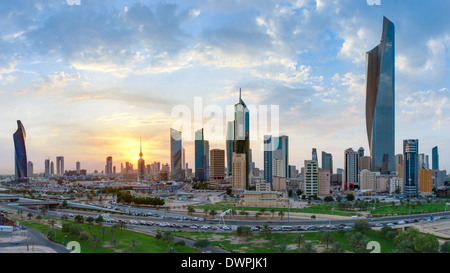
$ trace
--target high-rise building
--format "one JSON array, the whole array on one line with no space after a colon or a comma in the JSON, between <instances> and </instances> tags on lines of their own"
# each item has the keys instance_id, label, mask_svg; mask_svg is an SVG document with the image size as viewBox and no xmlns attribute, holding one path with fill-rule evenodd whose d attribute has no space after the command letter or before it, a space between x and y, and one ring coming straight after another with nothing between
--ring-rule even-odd
<instances>
[{"instance_id":1,"label":"high-rise building","mask_svg":"<svg viewBox=\"0 0 450 273\"><path fill-rule=\"evenodd\" d=\"M33 176L33 163L30 161L28 161L27 170L27 177L29 178Z\"/></svg>"},{"instance_id":2,"label":"high-rise building","mask_svg":"<svg viewBox=\"0 0 450 273\"><path fill-rule=\"evenodd\" d=\"M232 186L233 190L240 190L242 191L247 189L246 178L247 174L246 173L246 155L243 153L234 153L233 155L232 170Z\"/></svg>"},{"instance_id":3,"label":"high-rise building","mask_svg":"<svg viewBox=\"0 0 450 273\"><path fill-rule=\"evenodd\" d=\"M270 135L265 135L264 138L264 180L269 183L271 188L272 188L273 177L272 170L272 165L273 161L272 156L272 148L273 150L272 143L272 136Z\"/></svg>"},{"instance_id":4,"label":"high-rise building","mask_svg":"<svg viewBox=\"0 0 450 273\"><path fill-rule=\"evenodd\" d=\"M227 175L230 176L232 172L232 160L233 156L234 140L234 123L233 121L229 121L227 124L227 130L226 137L227 135L226 142L227 164Z\"/></svg>"},{"instance_id":5,"label":"high-rise building","mask_svg":"<svg viewBox=\"0 0 450 273\"><path fill-rule=\"evenodd\" d=\"M203 128L195 132L195 177L196 181L202 181L200 182L206 181L206 163L205 146L204 139Z\"/></svg>"},{"instance_id":6,"label":"high-rise building","mask_svg":"<svg viewBox=\"0 0 450 273\"><path fill-rule=\"evenodd\" d=\"M359 175L359 181L360 189L363 190L376 190L377 188L377 184L376 186L377 181L376 174L375 172L372 172L367 169L362 169Z\"/></svg>"},{"instance_id":7,"label":"high-rise building","mask_svg":"<svg viewBox=\"0 0 450 273\"><path fill-rule=\"evenodd\" d=\"M322 169L330 170L330 173L333 174L333 162L332 155L329 153L325 153L327 152L322 151Z\"/></svg>"},{"instance_id":8,"label":"high-rise building","mask_svg":"<svg viewBox=\"0 0 450 273\"><path fill-rule=\"evenodd\" d=\"M403 161L404 159L403 170L404 193L408 196L418 196L418 174L420 168L419 163L418 157L419 143L417 139L403 140Z\"/></svg>"},{"instance_id":9,"label":"high-rise building","mask_svg":"<svg viewBox=\"0 0 450 273\"><path fill-rule=\"evenodd\" d=\"M113 172L112 168L113 166L112 156L109 156L106 158L105 173L107 176L112 176Z\"/></svg>"},{"instance_id":10,"label":"high-rise building","mask_svg":"<svg viewBox=\"0 0 450 273\"><path fill-rule=\"evenodd\" d=\"M140 138L140 150L138 162L138 177L137 175L138 181L144 181L145 179L145 161L143 158L142 145L142 141Z\"/></svg>"},{"instance_id":11,"label":"high-rise building","mask_svg":"<svg viewBox=\"0 0 450 273\"><path fill-rule=\"evenodd\" d=\"M171 179L177 181L183 180L184 178L183 154L182 139L182 133L179 131L175 130L171 128L170 131L170 136L171 158Z\"/></svg>"},{"instance_id":12,"label":"high-rise building","mask_svg":"<svg viewBox=\"0 0 450 273\"><path fill-rule=\"evenodd\" d=\"M435 170L439 170L439 161L438 146L434 146L436 147L432 148L432 169Z\"/></svg>"},{"instance_id":13,"label":"high-rise building","mask_svg":"<svg viewBox=\"0 0 450 273\"><path fill-rule=\"evenodd\" d=\"M385 17L383 19L383 31L380 44L370 51L366 53L366 67L367 71L366 92L366 124L371 160L371 170L383 173L388 173L395 170L394 163L395 141L395 67L395 43L394 24Z\"/></svg>"},{"instance_id":14,"label":"high-rise building","mask_svg":"<svg viewBox=\"0 0 450 273\"><path fill-rule=\"evenodd\" d=\"M245 173L246 173L245 180L246 190L249 186L250 164L250 157L249 153L250 145L249 131L250 127L250 120L249 116L250 114L248 109L241 97L241 88L239 91L239 103L235 104L234 137L234 145L233 152L239 154L245 154L245 164L246 162Z\"/></svg>"},{"instance_id":15,"label":"high-rise building","mask_svg":"<svg viewBox=\"0 0 450 273\"><path fill-rule=\"evenodd\" d=\"M272 158L274 159L278 159L283 161L283 172L285 178L289 172L288 168L289 164L288 143L288 136L283 135L283 136L278 137L274 137Z\"/></svg>"},{"instance_id":16,"label":"high-rise building","mask_svg":"<svg viewBox=\"0 0 450 273\"><path fill-rule=\"evenodd\" d=\"M286 177L286 175L284 167L284 163L282 159L280 159L274 158L272 162L272 173L273 177Z\"/></svg>"},{"instance_id":17,"label":"high-rise building","mask_svg":"<svg viewBox=\"0 0 450 273\"><path fill-rule=\"evenodd\" d=\"M225 150L219 149L212 149L210 152L210 179L212 180L219 181L223 181L225 176Z\"/></svg>"},{"instance_id":18,"label":"high-rise building","mask_svg":"<svg viewBox=\"0 0 450 273\"><path fill-rule=\"evenodd\" d=\"M395 155L395 170L398 174L399 172L399 165L402 164L403 164L403 156L402 154L399 154Z\"/></svg>"},{"instance_id":19,"label":"high-rise building","mask_svg":"<svg viewBox=\"0 0 450 273\"><path fill-rule=\"evenodd\" d=\"M204 174L205 180L209 181L210 179L210 149L209 142L210 141L206 140L204 142L205 163L204 168Z\"/></svg>"},{"instance_id":20,"label":"high-rise building","mask_svg":"<svg viewBox=\"0 0 450 273\"><path fill-rule=\"evenodd\" d=\"M431 194L432 192L433 187L432 180L432 172L434 171L424 168L423 168L418 171L419 178L418 179L419 191L421 191L423 193L427 193Z\"/></svg>"},{"instance_id":21,"label":"high-rise building","mask_svg":"<svg viewBox=\"0 0 450 273\"><path fill-rule=\"evenodd\" d=\"M345 149L344 158L344 165L343 180L343 184L344 190L352 190L356 188L359 188L358 175L358 157L359 157L358 153L351 148L350 148L346 150Z\"/></svg>"},{"instance_id":22,"label":"high-rise building","mask_svg":"<svg viewBox=\"0 0 450 273\"><path fill-rule=\"evenodd\" d=\"M20 120L17 120L18 129L16 131L13 135L13 138L15 150L15 176L16 180L22 181L26 179L27 175L27 163L28 165L27 157L25 141L26 141L26 132L22 123Z\"/></svg>"},{"instance_id":23,"label":"high-rise building","mask_svg":"<svg viewBox=\"0 0 450 273\"><path fill-rule=\"evenodd\" d=\"M46 159L45 162L45 166L44 177L48 178L50 175L50 159Z\"/></svg>"},{"instance_id":24,"label":"high-rise building","mask_svg":"<svg viewBox=\"0 0 450 273\"><path fill-rule=\"evenodd\" d=\"M56 157L56 173L59 177L60 176L64 175L64 157L62 156L58 156L60 157Z\"/></svg>"},{"instance_id":25,"label":"high-rise building","mask_svg":"<svg viewBox=\"0 0 450 273\"><path fill-rule=\"evenodd\" d=\"M363 170L370 170L371 168L370 161L370 159L371 161L370 156L362 156L364 157L360 157L359 160L360 167L360 171Z\"/></svg>"},{"instance_id":26,"label":"high-rise building","mask_svg":"<svg viewBox=\"0 0 450 273\"><path fill-rule=\"evenodd\" d=\"M330 170L326 169L323 169L319 168L318 171L318 195L321 196L325 196L330 195L331 181L331 174Z\"/></svg>"},{"instance_id":27,"label":"high-rise building","mask_svg":"<svg viewBox=\"0 0 450 273\"><path fill-rule=\"evenodd\" d=\"M81 164L78 160L76 163L76 168L77 174L79 174L81 169Z\"/></svg>"},{"instance_id":28,"label":"high-rise building","mask_svg":"<svg viewBox=\"0 0 450 273\"><path fill-rule=\"evenodd\" d=\"M312 148L312 160L318 161L317 152L316 148Z\"/></svg>"},{"instance_id":29,"label":"high-rise building","mask_svg":"<svg viewBox=\"0 0 450 273\"><path fill-rule=\"evenodd\" d=\"M363 147L360 147L358 150L358 154L360 158L364 156L365 156L365 151Z\"/></svg>"},{"instance_id":30,"label":"high-rise building","mask_svg":"<svg viewBox=\"0 0 450 273\"><path fill-rule=\"evenodd\" d=\"M51 161L50 166L50 174L52 177L55 173L55 170L54 163L55 162Z\"/></svg>"},{"instance_id":31,"label":"high-rise building","mask_svg":"<svg viewBox=\"0 0 450 273\"><path fill-rule=\"evenodd\" d=\"M318 194L318 165L317 161L313 160L305 160L304 162L305 166L304 187L304 189L305 195L310 196L316 194Z\"/></svg>"}]
</instances>

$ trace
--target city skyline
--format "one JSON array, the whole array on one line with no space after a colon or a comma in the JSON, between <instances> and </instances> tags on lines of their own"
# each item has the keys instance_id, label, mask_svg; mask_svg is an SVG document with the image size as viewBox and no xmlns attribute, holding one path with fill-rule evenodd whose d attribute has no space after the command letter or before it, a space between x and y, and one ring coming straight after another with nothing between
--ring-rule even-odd
<instances>
[{"instance_id":1,"label":"city skyline","mask_svg":"<svg viewBox=\"0 0 450 273\"><path fill-rule=\"evenodd\" d=\"M31 5L16 1L5 1L1 34L0 75L0 111L2 118L0 125L0 174L14 174L14 147L11 138L17 120L22 120L27 130L27 157L33 164L34 173L44 172L44 161L49 158L56 163L55 156L64 156L66 169L74 169L78 160L90 172L103 169L106 156L111 155L117 165L128 161L137 166L139 136L141 136L146 162L170 163L170 111L180 103L193 109L194 97L203 97L203 105L234 105L240 87L247 105L280 105L280 134L289 136L289 164L300 168L311 155L311 149L316 147L320 161L321 150L333 155L333 168L344 168L344 149L363 147L369 152L364 112L365 92L365 53L379 43L383 15L396 24L395 154L401 154L403 139L420 139L419 153L432 156L432 147L439 146L439 168L450 168L450 148L446 140L450 121L448 117L450 24L443 13L450 8L450 4L443 1L424 4L417 1L381 1L381 5L369 5L364 1L329 2L299 1L196 2L192 3L120 1L97 2L87 1L71 6L62 1L35 2ZM256 141L251 141L253 160L258 168L263 169L263 135ZM194 166L194 140L183 141L189 166ZM211 149L226 149L225 141L216 141L205 135ZM435 23L425 19L429 16L442 19Z\"/></svg>"}]
</instances>

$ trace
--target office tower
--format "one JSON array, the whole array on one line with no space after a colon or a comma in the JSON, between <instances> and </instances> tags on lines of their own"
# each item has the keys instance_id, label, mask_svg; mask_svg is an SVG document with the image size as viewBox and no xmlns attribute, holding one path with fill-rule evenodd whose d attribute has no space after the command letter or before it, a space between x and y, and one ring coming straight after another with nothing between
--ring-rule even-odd
<instances>
[{"instance_id":1,"label":"office tower","mask_svg":"<svg viewBox=\"0 0 450 273\"><path fill-rule=\"evenodd\" d=\"M344 190L354 190L355 188L359 188L358 177L358 153L351 148L345 150L344 157L345 155L344 165L343 180L343 184Z\"/></svg>"},{"instance_id":2,"label":"office tower","mask_svg":"<svg viewBox=\"0 0 450 273\"><path fill-rule=\"evenodd\" d=\"M247 188L246 180L247 176L246 171L246 157L245 153L234 153L233 155L232 170L232 186L233 190L246 190Z\"/></svg>"},{"instance_id":3,"label":"office tower","mask_svg":"<svg viewBox=\"0 0 450 273\"><path fill-rule=\"evenodd\" d=\"M232 160L233 156L234 140L234 123L233 121L229 121L227 124L226 140L227 162L227 176L230 176L232 172Z\"/></svg>"},{"instance_id":4,"label":"office tower","mask_svg":"<svg viewBox=\"0 0 450 273\"><path fill-rule=\"evenodd\" d=\"M79 175L81 168L81 164L78 160L78 162L76 162L76 170Z\"/></svg>"},{"instance_id":5,"label":"office tower","mask_svg":"<svg viewBox=\"0 0 450 273\"><path fill-rule=\"evenodd\" d=\"M27 170L27 177L29 178L33 176L33 163L30 161L28 161Z\"/></svg>"},{"instance_id":6,"label":"office tower","mask_svg":"<svg viewBox=\"0 0 450 273\"><path fill-rule=\"evenodd\" d=\"M283 135L279 137L275 137L273 143L273 149L272 158L274 159L278 159L283 161L283 169L284 177L286 177L289 171L288 168L289 164L288 143L288 136Z\"/></svg>"},{"instance_id":7,"label":"office tower","mask_svg":"<svg viewBox=\"0 0 450 273\"><path fill-rule=\"evenodd\" d=\"M318 165L317 161L313 160L305 160L304 162L305 166L304 187L304 191L307 196L312 196L310 195L318 194Z\"/></svg>"},{"instance_id":8,"label":"office tower","mask_svg":"<svg viewBox=\"0 0 450 273\"><path fill-rule=\"evenodd\" d=\"M249 128L249 110L244 102L241 97L241 88L239 91L239 103L235 104L234 137L234 145L233 152L237 154L245 154L245 161L246 165L245 170L245 188L248 189L249 185L250 163L249 151L250 147Z\"/></svg>"},{"instance_id":9,"label":"office tower","mask_svg":"<svg viewBox=\"0 0 450 273\"><path fill-rule=\"evenodd\" d=\"M322 169L324 169L329 170L332 175L333 173L333 162L332 155L329 153L323 152L322 150Z\"/></svg>"},{"instance_id":10,"label":"office tower","mask_svg":"<svg viewBox=\"0 0 450 273\"><path fill-rule=\"evenodd\" d=\"M112 156L108 156L106 159L105 171L105 175L110 176L112 176L113 171L112 170L113 165Z\"/></svg>"},{"instance_id":11,"label":"office tower","mask_svg":"<svg viewBox=\"0 0 450 273\"><path fill-rule=\"evenodd\" d=\"M363 170L369 170L371 169L370 160L370 156L364 156L359 159L360 168L358 169Z\"/></svg>"},{"instance_id":12,"label":"office tower","mask_svg":"<svg viewBox=\"0 0 450 273\"><path fill-rule=\"evenodd\" d=\"M44 177L48 178L50 175L50 161L51 160L47 159L45 161L45 166Z\"/></svg>"},{"instance_id":13,"label":"office tower","mask_svg":"<svg viewBox=\"0 0 450 273\"><path fill-rule=\"evenodd\" d=\"M223 181L225 177L225 150L219 149L212 149L210 152L210 179L212 180L219 181Z\"/></svg>"},{"instance_id":14,"label":"office tower","mask_svg":"<svg viewBox=\"0 0 450 273\"><path fill-rule=\"evenodd\" d=\"M432 181L432 175L433 171L425 168L423 168L418 171L419 178L418 179L419 191L423 192L424 193L432 193L433 186Z\"/></svg>"},{"instance_id":15,"label":"office tower","mask_svg":"<svg viewBox=\"0 0 450 273\"><path fill-rule=\"evenodd\" d=\"M317 151L316 148L312 148L312 160L318 161L317 155Z\"/></svg>"},{"instance_id":16,"label":"office tower","mask_svg":"<svg viewBox=\"0 0 450 273\"><path fill-rule=\"evenodd\" d=\"M295 177L296 173L296 166L292 165L289 165L288 168L289 171L287 176L288 178L292 178Z\"/></svg>"},{"instance_id":17,"label":"office tower","mask_svg":"<svg viewBox=\"0 0 450 273\"><path fill-rule=\"evenodd\" d=\"M55 162L51 161L50 166L50 173L52 177L55 173L54 163Z\"/></svg>"},{"instance_id":18,"label":"office tower","mask_svg":"<svg viewBox=\"0 0 450 273\"><path fill-rule=\"evenodd\" d=\"M376 181L377 183L376 174L377 173L373 172L372 172L367 169L362 169L359 175L359 180L360 190L376 190L377 188Z\"/></svg>"},{"instance_id":19,"label":"office tower","mask_svg":"<svg viewBox=\"0 0 450 273\"><path fill-rule=\"evenodd\" d=\"M398 154L396 155L395 156L395 170L398 174L399 172L399 165L403 164L403 156L402 154Z\"/></svg>"},{"instance_id":20,"label":"office tower","mask_svg":"<svg viewBox=\"0 0 450 273\"><path fill-rule=\"evenodd\" d=\"M394 163L395 141L395 70L394 66L395 52L394 25L384 16L382 38L380 44L370 51L366 53L366 67L367 71L366 92L366 124L371 160L371 170L383 173L388 173L395 170Z\"/></svg>"},{"instance_id":21,"label":"office tower","mask_svg":"<svg viewBox=\"0 0 450 273\"><path fill-rule=\"evenodd\" d=\"M283 160L275 158L274 157L272 164L272 173L273 177L286 177L284 166L284 164Z\"/></svg>"},{"instance_id":22,"label":"office tower","mask_svg":"<svg viewBox=\"0 0 450 273\"><path fill-rule=\"evenodd\" d=\"M138 162L138 181L144 181L145 179L145 160L143 158L142 145L142 141L140 138L140 150Z\"/></svg>"},{"instance_id":23,"label":"office tower","mask_svg":"<svg viewBox=\"0 0 450 273\"><path fill-rule=\"evenodd\" d=\"M264 135L264 180L269 183L271 188L272 188L273 177L272 170L273 159L272 158L272 148L273 150L272 143L272 136L270 135Z\"/></svg>"},{"instance_id":24,"label":"office tower","mask_svg":"<svg viewBox=\"0 0 450 273\"><path fill-rule=\"evenodd\" d=\"M337 174L343 175L344 173L344 169L340 168L337 168Z\"/></svg>"},{"instance_id":25,"label":"office tower","mask_svg":"<svg viewBox=\"0 0 450 273\"><path fill-rule=\"evenodd\" d=\"M423 154L419 154L418 157L419 166L419 170L422 168L424 168L424 161L425 163L424 158L424 154L422 153Z\"/></svg>"},{"instance_id":26,"label":"office tower","mask_svg":"<svg viewBox=\"0 0 450 273\"><path fill-rule=\"evenodd\" d=\"M177 181L183 180L184 178L183 159L183 150L184 150L182 146L182 135L181 131L178 131L171 128L170 131L170 136L171 158L171 179Z\"/></svg>"},{"instance_id":27,"label":"office tower","mask_svg":"<svg viewBox=\"0 0 450 273\"><path fill-rule=\"evenodd\" d=\"M325 196L330 195L331 181L331 174L330 170L326 169L323 169L319 168L318 171L318 195L321 196Z\"/></svg>"},{"instance_id":28,"label":"office tower","mask_svg":"<svg viewBox=\"0 0 450 273\"><path fill-rule=\"evenodd\" d=\"M365 156L365 152L364 154L365 151L363 147L360 147L358 150L358 154L360 158L364 156Z\"/></svg>"},{"instance_id":29,"label":"office tower","mask_svg":"<svg viewBox=\"0 0 450 273\"><path fill-rule=\"evenodd\" d=\"M60 176L64 175L64 157L62 156L58 156L60 157L56 157L56 170L57 170L56 174Z\"/></svg>"},{"instance_id":30,"label":"office tower","mask_svg":"<svg viewBox=\"0 0 450 273\"><path fill-rule=\"evenodd\" d=\"M28 164L27 158L26 147L25 143L26 139L26 133L23 125L20 120L17 120L18 129L16 131L13 135L13 138L15 150L15 176L16 180L21 181L25 180L27 176L27 162Z\"/></svg>"},{"instance_id":31,"label":"office tower","mask_svg":"<svg viewBox=\"0 0 450 273\"><path fill-rule=\"evenodd\" d=\"M436 147L432 148L432 169L435 170L439 170L439 161L438 146L434 146Z\"/></svg>"},{"instance_id":32,"label":"office tower","mask_svg":"<svg viewBox=\"0 0 450 273\"><path fill-rule=\"evenodd\" d=\"M418 157L419 143L417 139L403 140L403 161L404 159L403 169L404 193L408 196L417 196L418 192L418 172L420 168L419 163Z\"/></svg>"},{"instance_id":33,"label":"office tower","mask_svg":"<svg viewBox=\"0 0 450 273\"><path fill-rule=\"evenodd\" d=\"M206 163L205 146L204 141L203 128L195 132L195 177L196 181L198 181L202 182L206 180L206 174L205 176L206 168Z\"/></svg>"},{"instance_id":34,"label":"office tower","mask_svg":"<svg viewBox=\"0 0 450 273\"><path fill-rule=\"evenodd\" d=\"M204 174L205 179L207 182L210 178L210 152L209 141L205 140L204 143L204 153L205 157Z\"/></svg>"}]
</instances>

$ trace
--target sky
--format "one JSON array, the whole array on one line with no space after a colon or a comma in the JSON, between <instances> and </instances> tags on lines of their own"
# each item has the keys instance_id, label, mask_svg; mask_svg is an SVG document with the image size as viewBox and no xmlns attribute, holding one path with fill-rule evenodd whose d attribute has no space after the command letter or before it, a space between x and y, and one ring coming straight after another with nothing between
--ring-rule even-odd
<instances>
[{"instance_id":1,"label":"sky","mask_svg":"<svg viewBox=\"0 0 450 273\"><path fill-rule=\"evenodd\" d=\"M183 123L183 143L189 168L194 166L193 133L200 126L193 116L203 117L203 124L222 124L204 136L210 141L210 148L225 149L225 123L233 118L229 110L238 102L239 88L246 105L254 107L250 117L272 117L263 114L263 108L278 109L278 132L289 136L289 163L300 169L311 156L312 147L317 149L320 163L322 150L333 154L334 168L343 168L344 149L363 147L369 156L365 117L365 89L366 71L365 54L381 42L383 15L395 24L395 153L402 153L402 140L419 138L419 153L427 153L431 165L431 151L434 146L439 146L440 169L450 168L450 102L450 16L450 1L388 0L373 1L359 0L298 0L294 1L250 0L139 1L87 0L2 0L0 7L0 174L14 174L14 147L12 135L17 129L17 120L21 120L27 133L26 143L28 160L34 162L34 173L44 172L44 159L65 156L65 170L74 170L77 161L89 172L104 170L106 157L112 155L115 167L127 161L136 164L141 136L146 165L156 161L170 164L170 128ZM262 140L265 133L261 126L251 129L251 146L256 167L263 168ZM173 114L183 108L185 116ZM209 109L216 109L214 116L208 113ZM181 116L188 122L180 123Z\"/></svg>"}]
</instances>

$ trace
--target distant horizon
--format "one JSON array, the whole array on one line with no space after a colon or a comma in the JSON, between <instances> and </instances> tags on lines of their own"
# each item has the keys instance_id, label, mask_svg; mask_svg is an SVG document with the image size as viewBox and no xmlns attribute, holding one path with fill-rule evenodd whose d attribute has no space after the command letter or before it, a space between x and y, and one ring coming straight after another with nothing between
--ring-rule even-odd
<instances>
[{"instance_id":1,"label":"distant horizon","mask_svg":"<svg viewBox=\"0 0 450 273\"><path fill-rule=\"evenodd\" d=\"M208 122L208 109L214 106L227 113L227 108L238 101L240 87L246 106L279 106L279 134L289 136L289 164L300 170L311 156L312 148L317 148L320 166L322 150L333 155L333 171L344 166L344 150L365 148L365 155L370 155L365 116L366 82L366 53L379 44L382 33L383 15L395 24L395 154L401 154L403 139L419 139L419 152L429 156L429 165L432 165L432 148L438 145L440 170L450 169L450 86L450 22L448 1L381 1L381 5L370 5L365 0L333 1L311 0L186 1L102 1L84 0L78 5L70 5L65 1L56 0L31 2L6 0L2 2L0 40L0 173L14 173L14 149L12 134L17 130L16 121L21 120L27 133L26 145L28 161L33 162L35 172L43 172L45 159L65 156L65 169L74 171L77 160L89 172L104 170L107 156L111 155L115 166L120 169L120 163L131 162L139 155L139 137L142 137L145 164L156 161L170 164L170 129L173 125L172 111L180 105L191 111L191 127L199 128L195 122L196 98L201 98L205 126ZM253 162L263 170L263 137L259 134L257 140L250 141ZM187 164L194 170L194 140L183 141ZM205 139L210 139L210 149L218 148L226 150L226 143L205 134ZM226 131L226 123L234 117L223 116L223 135Z\"/></svg>"}]
</instances>

